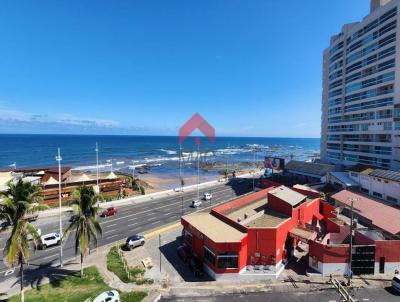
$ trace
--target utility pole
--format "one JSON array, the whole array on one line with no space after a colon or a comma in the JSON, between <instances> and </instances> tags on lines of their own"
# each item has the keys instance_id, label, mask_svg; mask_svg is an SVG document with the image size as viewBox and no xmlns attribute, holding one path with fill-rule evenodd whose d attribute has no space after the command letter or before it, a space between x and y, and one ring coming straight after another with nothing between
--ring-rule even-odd
<instances>
[{"instance_id":1,"label":"utility pole","mask_svg":"<svg viewBox=\"0 0 400 302\"><path fill-rule=\"evenodd\" d=\"M95 150L96 154L96 181L97 187L100 193L99 186L99 151L98 144L96 141L96 146Z\"/></svg>"},{"instance_id":2,"label":"utility pole","mask_svg":"<svg viewBox=\"0 0 400 302\"><path fill-rule=\"evenodd\" d=\"M61 188L61 160L62 160L60 152L60 148L58 148L58 153L56 157L56 161L58 162L58 172L59 176L58 183L59 193L58 191L59 203L59 229L61 240L63 235L62 232L62 214L61 207L62 203ZM63 267L63 254L62 243L61 241L60 248L60 267Z\"/></svg>"},{"instance_id":3,"label":"utility pole","mask_svg":"<svg viewBox=\"0 0 400 302\"><path fill-rule=\"evenodd\" d=\"M359 199L357 198L349 198L349 200L351 203L351 207L350 212L351 210L350 217L351 215L350 228L350 232L349 251L349 262L348 281L348 286L350 286L352 277L352 257L353 239L353 233L354 215L354 201L356 201Z\"/></svg>"},{"instance_id":4,"label":"utility pole","mask_svg":"<svg viewBox=\"0 0 400 302\"><path fill-rule=\"evenodd\" d=\"M200 174L199 169L200 153L200 139L196 139L197 149L197 198L198 202L200 199L199 192L199 188Z\"/></svg>"}]
</instances>

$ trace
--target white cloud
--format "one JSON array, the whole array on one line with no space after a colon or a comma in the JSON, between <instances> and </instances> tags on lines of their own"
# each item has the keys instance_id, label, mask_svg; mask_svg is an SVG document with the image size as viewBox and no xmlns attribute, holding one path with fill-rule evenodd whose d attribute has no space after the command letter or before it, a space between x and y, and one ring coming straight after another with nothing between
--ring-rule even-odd
<instances>
[{"instance_id":1,"label":"white cloud","mask_svg":"<svg viewBox=\"0 0 400 302\"><path fill-rule=\"evenodd\" d=\"M118 121L103 119L79 117L69 114L52 115L31 113L5 108L7 107L0 106L0 122L31 123L38 124L48 124L48 123L61 125L80 126L91 128L118 128L121 126Z\"/></svg>"}]
</instances>

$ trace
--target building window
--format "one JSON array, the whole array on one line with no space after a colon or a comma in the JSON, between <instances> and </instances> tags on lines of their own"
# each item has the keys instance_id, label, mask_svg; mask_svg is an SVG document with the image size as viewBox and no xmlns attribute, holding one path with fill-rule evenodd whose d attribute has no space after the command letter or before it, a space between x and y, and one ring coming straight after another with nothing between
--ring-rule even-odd
<instances>
[{"instance_id":1,"label":"building window","mask_svg":"<svg viewBox=\"0 0 400 302\"><path fill-rule=\"evenodd\" d=\"M193 238L192 234L187 230L185 228L183 231L183 237L186 242L192 246Z\"/></svg>"},{"instance_id":2,"label":"building window","mask_svg":"<svg viewBox=\"0 0 400 302\"><path fill-rule=\"evenodd\" d=\"M399 201L397 199L391 196L387 195L387 201L396 203Z\"/></svg>"},{"instance_id":3,"label":"building window","mask_svg":"<svg viewBox=\"0 0 400 302\"><path fill-rule=\"evenodd\" d=\"M369 190L365 188L361 188L361 192L369 194Z\"/></svg>"},{"instance_id":4,"label":"building window","mask_svg":"<svg viewBox=\"0 0 400 302\"><path fill-rule=\"evenodd\" d=\"M220 254L218 255L217 260L217 267L220 268L232 268L230 269L238 268L238 253L236 252L226 252L228 253Z\"/></svg>"},{"instance_id":5,"label":"building window","mask_svg":"<svg viewBox=\"0 0 400 302\"><path fill-rule=\"evenodd\" d=\"M373 196L380 198L382 198L382 194L377 192L373 192Z\"/></svg>"},{"instance_id":6,"label":"building window","mask_svg":"<svg viewBox=\"0 0 400 302\"><path fill-rule=\"evenodd\" d=\"M206 260L208 262L214 266L215 266L215 259L216 257L214 252L206 246L204 246L204 257Z\"/></svg>"}]
</instances>

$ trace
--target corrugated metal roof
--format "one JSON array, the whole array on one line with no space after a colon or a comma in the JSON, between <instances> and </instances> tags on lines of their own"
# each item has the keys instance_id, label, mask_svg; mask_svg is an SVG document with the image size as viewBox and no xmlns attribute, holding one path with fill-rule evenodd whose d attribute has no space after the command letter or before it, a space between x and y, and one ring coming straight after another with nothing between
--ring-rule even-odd
<instances>
[{"instance_id":1,"label":"corrugated metal roof","mask_svg":"<svg viewBox=\"0 0 400 302\"><path fill-rule=\"evenodd\" d=\"M359 215L372 221L373 225L394 235L400 233L400 210L376 201L359 194L354 193L347 190L343 190L331 196L334 200L349 207L353 198L354 201L354 212Z\"/></svg>"},{"instance_id":2,"label":"corrugated metal roof","mask_svg":"<svg viewBox=\"0 0 400 302\"><path fill-rule=\"evenodd\" d=\"M335 170L335 166L333 165L319 163L315 163L299 161L291 160L290 162L286 164L285 169L285 170L289 170L312 175L325 176L329 172L331 172Z\"/></svg>"},{"instance_id":3,"label":"corrugated metal roof","mask_svg":"<svg viewBox=\"0 0 400 302\"><path fill-rule=\"evenodd\" d=\"M377 177L381 178L398 182L400 182L400 172L392 171L390 170L376 169L370 173L369 172L369 176Z\"/></svg>"}]
</instances>

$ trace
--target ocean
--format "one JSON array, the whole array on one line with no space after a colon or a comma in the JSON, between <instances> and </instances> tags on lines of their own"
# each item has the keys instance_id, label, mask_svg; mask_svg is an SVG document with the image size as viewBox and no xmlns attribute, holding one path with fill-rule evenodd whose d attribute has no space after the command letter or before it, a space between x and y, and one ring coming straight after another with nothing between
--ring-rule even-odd
<instances>
[{"instance_id":1,"label":"ocean","mask_svg":"<svg viewBox=\"0 0 400 302\"><path fill-rule=\"evenodd\" d=\"M166 136L84 135L66 135L0 134L0 168L4 169L15 163L18 168L40 166L57 166L55 159L57 148L61 147L62 165L72 166L75 170L86 171L94 171L96 162L95 144L98 143L99 149L99 160L101 171L119 171L127 173L131 173L133 165L139 173L144 165L152 173L175 175L179 169L179 150L178 137ZM270 138L236 137L217 137L214 144L210 143L206 138L202 136L200 145L201 163L224 163L228 166L237 163L246 163L250 164L256 160L261 161L266 155L271 156L282 157L286 159L309 160L319 154L320 138ZM197 147L194 142L194 137L190 137L182 144L182 165L183 173L192 173L196 171Z\"/></svg>"}]
</instances>

